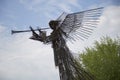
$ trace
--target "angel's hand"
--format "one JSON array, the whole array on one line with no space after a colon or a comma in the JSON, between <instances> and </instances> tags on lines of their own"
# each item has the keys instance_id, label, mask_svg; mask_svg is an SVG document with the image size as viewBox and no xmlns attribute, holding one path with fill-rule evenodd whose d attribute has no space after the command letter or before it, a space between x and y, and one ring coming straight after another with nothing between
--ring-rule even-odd
<instances>
[{"instance_id":1,"label":"angel's hand","mask_svg":"<svg viewBox=\"0 0 120 80\"><path fill-rule=\"evenodd\" d=\"M40 36L34 31L34 30L31 26L30 29L32 31L32 35L36 37L36 38Z\"/></svg>"},{"instance_id":2,"label":"angel's hand","mask_svg":"<svg viewBox=\"0 0 120 80\"><path fill-rule=\"evenodd\" d=\"M32 27L30 27L30 28L32 32L32 37L31 35L30 39L41 41L43 42L43 40L41 36L36 33Z\"/></svg>"}]
</instances>

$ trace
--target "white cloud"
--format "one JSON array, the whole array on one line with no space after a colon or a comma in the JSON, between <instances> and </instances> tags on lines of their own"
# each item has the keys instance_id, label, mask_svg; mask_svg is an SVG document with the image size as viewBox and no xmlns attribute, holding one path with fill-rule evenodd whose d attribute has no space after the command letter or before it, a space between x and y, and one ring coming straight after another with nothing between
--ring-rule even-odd
<instances>
[{"instance_id":1,"label":"white cloud","mask_svg":"<svg viewBox=\"0 0 120 80\"><path fill-rule=\"evenodd\" d=\"M111 37L115 37L113 36L120 34L120 25L119 27L120 23L120 6L111 6L106 8L105 7L103 14L102 18L101 16L101 21L99 27L101 31L106 31L104 33L104 34L109 35L114 35ZM101 33L102 33L103 32L101 32Z\"/></svg>"},{"instance_id":2,"label":"white cloud","mask_svg":"<svg viewBox=\"0 0 120 80\"><path fill-rule=\"evenodd\" d=\"M120 6L108 6L110 7L106 7L104 10L103 14L100 19L101 19L100 22L100 24L99 24L97 29L95 30L94 34L90 37L88 42L86 43L88 44L84 44L88 46L93 46L93 42L96 40L99 41L101 37L102 39L103 35L104 37L107 36L108 36L114 39L115 37L116 39L119 35L120 38L120 25L119 27L120 23Z\"/></svg>"},{"instance_id":3,"label":"white cloud","mask_svg":"<svg viewBox=\"0 0 120 80\"><path fill-rule=\"evenodd\" d=\"M12 35L8 38L7 38L3 41L0 40L0 72L0 80L2 77L2 80L35 80L55 80L59 79L58 73L58 69L55 69L53 57L52 49L50 45L44 45L40 42L33 41L28 39L28 38L30 35L31 34L24 35L20 34L18 35Z\"/></svg>"},{"instance_id":4,"label":"white cloud","mask_svg":"<svg viewBox=\"0 0 120 80\"><path fill-rule=\"evenodd\" d=\"M0 33L4 32L5 31L5 27L1 25L0 26Z\"/></svg>"},{"instance_id":5,"label":"white cloud","mask_svg":"<svg viewBox=\"0 0 120 80\"><path fill-rule=\"evenodd\" d=\"M78 5L78 0L71 0L67 1L70 2L68 3L76 7L80 7L79 3Z\"/></svg>"},{"instance_id":6,"label":"white cloud","mask_svg":"<svg viewBox=\"0 0 120 80\"><path fill-rule=\"evenodd\" d=\"M75 44L69 44L70 48L75 52L80 52L78 51L82 52L85 48L86 47L94 46L93 45L94 41L97 41L95 40L99 41L101 37L106 36L108 36L112 38L117 38L119 36L120 38L120 6L111 6L104 8L104 9L103 13L100 18L100 22L96 29L94 30L92 35L86 40L84 41L78 41L73 43Z\"/></svg>"},{"instance_id":7,"label":"white cloud","mask_svg":"<svg viewBox=\"0 0 120 80\"><path fill-rule=\"evenodd\" d=\"M43 15L45 14L46 17L47 15L47 18L49 13L49 16L53 16L55 14L59 12L60 13L65 12L70 13L68 12L72 12L72 10L74 7L79 9L82 7L78 4L78 0L51 0L47 1L45 0L30 0L32 1L26 0L20 0L20 3L24 5L26 8L35 12L40 13Z\"/></svg>"},{"instance_id":8,"label":"white cloud","mask_svg":"<svg viewBox=\"0 0 120 80\"><path fill-rule=\"evenodd\" d=\"M0 34L0 38L2 36L2 37L0 40L0 79L3 80L59 80L58 69L55 69L54 64L53 56L53 52L51 46L49 45L43 45L42 43L33 41L28 39L28 37L32 34L22 34L10 36L11 37L6 36L4 33L2 34ZM106 10L104 11L102 16L101 17L100 25L98 27L90 37L89 39L83 42L83 41L74 42L76 43L73 45L71 44L69 45L70 49L76 52L83 50L85 46L91 46L94 41L95 40L99 40L100 37L103 36L107 35L113 37L120 35L120 26L119 28L120 22L120 6L112 6L104 9ZM0 29L0 33L4 32L4 31L8 29L4 28L1 24ZM35 0L34 5L38 4L39 2L40 4L40 0ZM24 3L31 5L31 4L28 3L21 0ZM36 9L34 8L36 7L32 6L32 9ZM50 0L53 1L55 3L56 1L54 0ZM68 5L68 9L70 8ZM73 3L76 4L76 3L77 2ZM64 4L63 4L63 5L67 6ZM1 39L3 38L5 38L5 39ZM46 10L47 12L47 9ZM52 11L51 12L52 14Z\"/></svg>"}]
</instances>

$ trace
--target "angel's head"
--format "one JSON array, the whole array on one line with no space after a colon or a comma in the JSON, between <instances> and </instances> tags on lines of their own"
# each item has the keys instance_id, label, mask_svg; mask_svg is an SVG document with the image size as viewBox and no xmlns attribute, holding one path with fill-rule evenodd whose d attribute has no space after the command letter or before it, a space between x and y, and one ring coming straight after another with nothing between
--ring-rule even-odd
<instances>
[{"instance_id":1,"label":"angel's head","mask_svg":"<svg viewBox=\"0 0 120 80\"><path fill-rule=\"evenodd\" d=\"M56 29L59 24L59 21L53 20L52 19L49 23L50 28L54 30Z\"/></svg>"}]
</instances>

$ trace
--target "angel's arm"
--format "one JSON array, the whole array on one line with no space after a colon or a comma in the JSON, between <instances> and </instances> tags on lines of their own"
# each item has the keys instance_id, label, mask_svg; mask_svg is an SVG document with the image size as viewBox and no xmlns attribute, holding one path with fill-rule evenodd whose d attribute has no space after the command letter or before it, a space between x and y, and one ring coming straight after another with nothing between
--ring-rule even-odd
<instances>
[{"instance_id":1,"label":"angel's arm","mask_svg":"<svg viewBox=\"0 0 120 80\"><path fill-rule=\"evenodd\" d=\"M29 38L31 39L43 42L43 43L47 43L51 41L50 38L50 36L46 36L46 32L45 31L41 31L40 29L38 29L39 33L38 35L32 28L31 26L30 28L32 32L32 36Z\"/></svg>"}]
</instances>

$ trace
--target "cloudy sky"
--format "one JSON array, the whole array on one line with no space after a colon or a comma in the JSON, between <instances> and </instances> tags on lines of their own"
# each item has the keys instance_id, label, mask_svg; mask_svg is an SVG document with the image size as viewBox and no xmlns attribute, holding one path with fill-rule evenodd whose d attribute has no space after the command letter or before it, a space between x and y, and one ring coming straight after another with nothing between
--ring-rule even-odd
<instances>
[{"instance_id":1,"label":"cloudy sky","mask_svg":"<svg viewBox=\"0 0 120 80\"><path fill-rule=\"evenodd\" d=\"M0 80L59 80L59 77L58 70L54 65L53 52L51 46L52 45L44 45L40 42L34 41L28 39L31 35L31 33L19 34L11 35L11 30L13 29L17 30L28 29L30 25L34 27L35 28L37 28L37 26L44 27L48 27L48 23L51 19L55 19L63 12L72 13L94 8L99 7L105 7L102 15L100 18L100 22L98 26L94 31L92 35L87 40L83 41L78 41L73 44L68 44L69 48L75 53L73 54L78 54L78 52L82 52L85 48L83 47L92 46L94 41L100 39L100 37L105 36L109 36L113 38L115 38L120 35L120 1L118 0L0 0Z\"/></svg>"}]
</instances>

